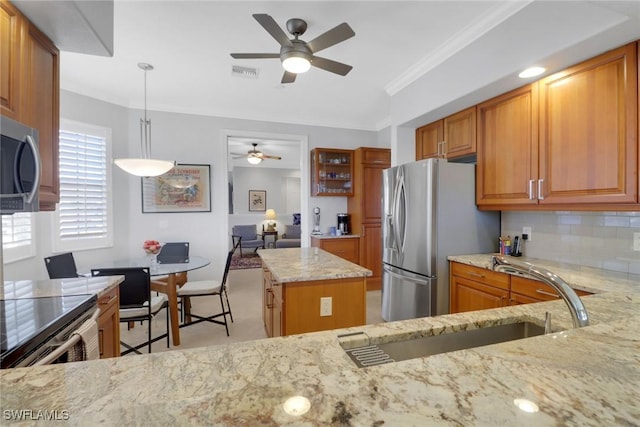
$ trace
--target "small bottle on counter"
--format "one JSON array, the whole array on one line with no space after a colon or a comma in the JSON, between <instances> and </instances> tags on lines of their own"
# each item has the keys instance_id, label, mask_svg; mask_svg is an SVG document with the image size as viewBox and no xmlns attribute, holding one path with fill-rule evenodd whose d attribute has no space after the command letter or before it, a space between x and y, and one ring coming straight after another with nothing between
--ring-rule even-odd
<instances>
[{"instance_id":1,"label":"small bottle on counter","mask_svg":"<svg viewBox=\"0 0 640 427\"><path fill-rule=\"evenodd\" d=\"M508 235L506 239L504 240L503 245L504 251L504 255L511 255L511 248L512 250L511 243L511 239L509 235Z\"/></svg>"}]
</instances>

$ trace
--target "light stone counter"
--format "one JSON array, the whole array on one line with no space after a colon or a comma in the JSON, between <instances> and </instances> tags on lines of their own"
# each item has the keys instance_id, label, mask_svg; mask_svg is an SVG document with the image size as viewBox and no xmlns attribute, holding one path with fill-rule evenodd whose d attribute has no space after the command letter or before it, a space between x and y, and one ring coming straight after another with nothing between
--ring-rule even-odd
<instances>
[{"instance_id":1,"label":"light stone counter","mask_svg":"<svg viewBox=\"0 0 640 427\"><path fill-rule=\"evenodd\" d=\"M11 299L18 299L75 295L85 295L96 294L98 298L107 293L124 280L124 276L105 276L103 277L92 277L88 278L82 277L77 278L34 280L4 281L4 286L0 288L0 300Z\"/></svg>"},{"instance_id":2,"label":"light stone counter","mask_svg":"<svg viewBox=\"0 0 640 427\"><path fill-rule=\"evenodd\" d=\"M69 425L219 425L223 426L284 425L311 426L329 425L376 426L479 426L638 425L640 414L640 294L636 292L604 292L582 298L591 317L591 326L571 330L571 318L562 300L396 322L234 344L61 365L0 371L0 406L5 424L15 421L14 410L67 411ZM361 369L357 368L341 348L368 342L384 342L525 320L543 323L544 313L550 311L553 321L554 334ZM286 414L283 404L292 396L305 396L310 404L308 412L298 416ZM538 405L540 411L526 414L514 405L514 399L527 399Z\"/></svg>"},{"instance_id":3,"label":"light stone counter","mask_svg":"<svg viewBox=\"0 0 640 427\"><path fill-rule=\"evenodd\" d=\"M259 250L258 253L266 266L280 283L335 279L345 278L368 277L372 275L372 271L318 248L284 248L280 249Z\"/></svg>"},{"instance_id":4,"label":"light stone counter","mask_svg":"<svg viewBox=\"0 0 640 427\"><path fill-rule=\"evenodd\" d=\"M512 257L508 256L507 258L519 262L527 262L548 269L566 281L571 287L593 293L607 292L611 291L630 292L640 292L640 275L629 274L616 272L594 268L527 257ZM491 269L491 258L493 254L474 254L472 255L449 256L448 260L484 268Z\"/></svg>"}]
</instances>

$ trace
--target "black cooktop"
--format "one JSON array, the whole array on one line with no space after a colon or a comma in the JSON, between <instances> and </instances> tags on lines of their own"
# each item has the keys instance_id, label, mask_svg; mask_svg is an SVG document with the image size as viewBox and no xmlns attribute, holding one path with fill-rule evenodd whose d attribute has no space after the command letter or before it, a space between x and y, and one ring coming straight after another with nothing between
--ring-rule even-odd
<instances>
[{"instance_id":1,"label":"black cooktop","mask_svg":"<svg viewBox=\"0 0 640 427\"><path fill-rule=\"evenodd\" d=\"M0 301L0 353L1 367L3 368L12 366L15 362L31 352L45 342L58 331L91 308L95 306L97 299L96 295L75 295L69 296L46 297L5 300Z\"/></svg>"}]
</instances>

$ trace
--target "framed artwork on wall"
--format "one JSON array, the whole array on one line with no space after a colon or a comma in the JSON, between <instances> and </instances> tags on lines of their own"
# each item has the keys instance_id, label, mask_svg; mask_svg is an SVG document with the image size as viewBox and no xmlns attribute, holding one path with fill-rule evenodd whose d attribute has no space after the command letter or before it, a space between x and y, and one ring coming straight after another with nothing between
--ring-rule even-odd
<instances>
[{"instance_id":1,"label":"framed artwork on wall","mask_svg":"<svg viewBox=\"0 0 640 427\"><path fill-rule=\"evenodd\" d=\"M176 213L199 212L211 212L211 198L210 165L198 164L179 164L162 176L142 178L142 213Z\"/></svg>"},{"instance_id":2,"label":"framed artwork on wall","mask_svg":"<svg viewBox=\"0 0 640 427\"><path fill-rule=\"evenodd\" d=\"M262 211L266 211L266 190L249 190L249 211L252 212Z\"/></svg>"}]
</instances>

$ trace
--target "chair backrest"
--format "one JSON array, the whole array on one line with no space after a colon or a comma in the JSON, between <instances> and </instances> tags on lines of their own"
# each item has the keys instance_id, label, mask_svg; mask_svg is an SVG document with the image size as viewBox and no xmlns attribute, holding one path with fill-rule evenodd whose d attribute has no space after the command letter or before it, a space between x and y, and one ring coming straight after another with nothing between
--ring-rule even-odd
<instances>
[{"instance_id":1,"label":"chair backrest","mask_svg":"<svg viewBox=\"0 0 640 427\"><path fill-rule=\"evenodd\" d=\"M156 259L159 264L189 263L189 242L167 242L161 247L160 251L157 256Z\"/></svg>"},{"instance_id":2,"label":"chair backrest","mask_svg":"<svg viewBox=\"0 0 640 427\"><path fill-rule=\"evenodd\" d=\"M232 231L233 235L242 237L242 240L246 241L249 240L257 240L257 227L254 223L253 225L237 225L233 226Z\"/></svg>"},{"instance_id":3,"label":"chair backrest","mask_svg":"<svg viewBox=\"0 0 640 427\"><path fill-rule=\"evenodd\" d=\"M226 286L226 282L227 280L230 267L235 248L234 249L234 250L229 251L228 254L226 261L225 269L223 275L221 287L221 292L225 290Z\"/></svg>"},{"instance_id":4,"label":"chair backrest","mask_svg":"<svg viewBox=\"0 0 640 427\"><path fill-rule=\"evenodd\" d=\"M151 294L150 281L150 272L148 267L124 267L120 268L114 268L92 269L91 272L92 277L99 276L110 276L121 275L125 277L123 282L119 286L120 308L138 308L143 306L145 302L150 301Z\"/></svg>"},{"instance_id":5,"label":"chair backrest","mask_svg":"<svg viewBox=\"0 0 640 427\"><path fill-rule=\"evenodd\" d=\"M285 232L286 238L291 239L297 239L301 238L301 226L299 225L285 225Z\"/></svg>"},{"instance_id":6,"label":"chair backrest","mask_svg":"<svg viewBox=\"0 0 640 427\"><path fill-rule=\"evenodd\" d=\"M71 252L43 258L44 260L50 280L51 279L57 279L78 277L77 269L73 255Z\"/></svg>"}]
</instances>

